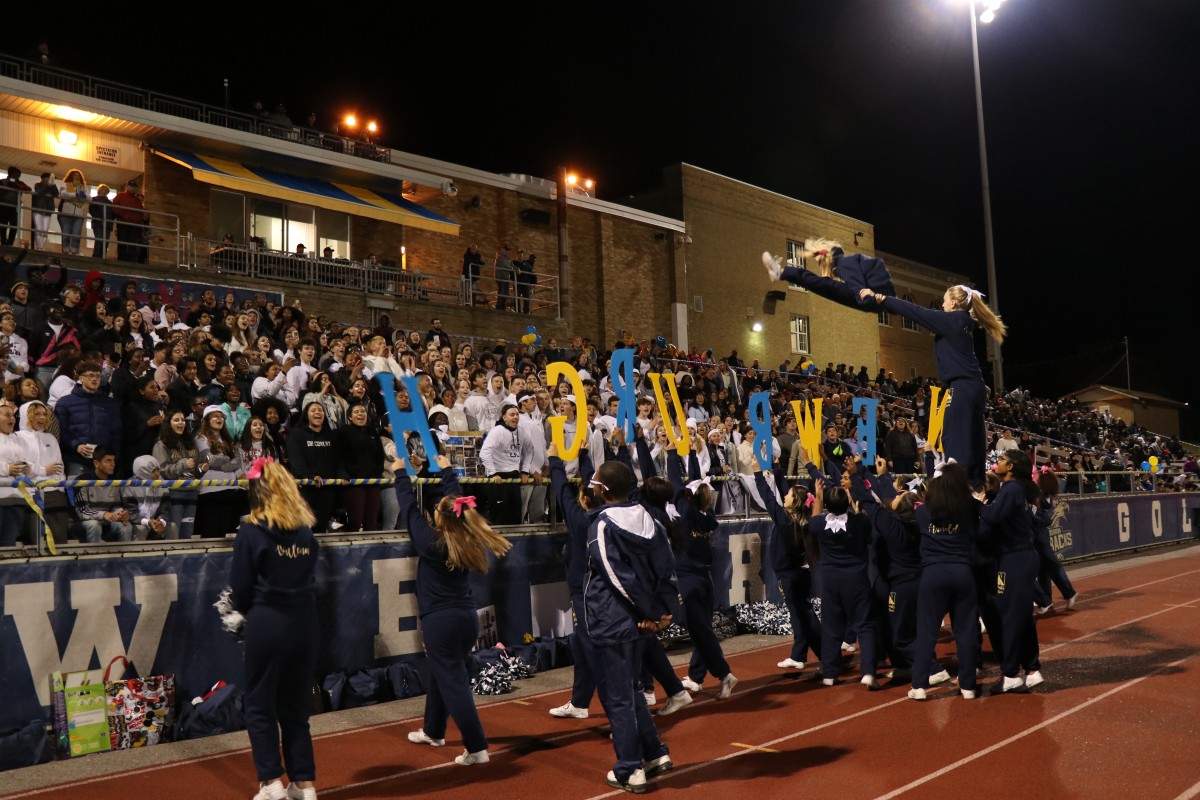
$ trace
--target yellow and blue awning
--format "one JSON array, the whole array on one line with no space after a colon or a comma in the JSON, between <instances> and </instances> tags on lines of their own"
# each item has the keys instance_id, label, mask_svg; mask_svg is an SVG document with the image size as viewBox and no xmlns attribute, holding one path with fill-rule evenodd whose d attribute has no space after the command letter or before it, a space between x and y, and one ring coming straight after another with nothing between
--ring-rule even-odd
<instances>
[{"instance_id":1,"label":"yellow and blue awning","mask_svg":"<svg viewBox=\"0 0 1200 800\"><path fill-rule=\"evenodd\" d=\"M302 203L329 210L435 232L459 235L459 224L400 196L388 193L379 193L363 187L304 177L256 166L250 166L220 158L164 148L154 148L155 153L190 170L196 180L231 190L247 192L285 201Z\"/></svg>"}]
</instances>

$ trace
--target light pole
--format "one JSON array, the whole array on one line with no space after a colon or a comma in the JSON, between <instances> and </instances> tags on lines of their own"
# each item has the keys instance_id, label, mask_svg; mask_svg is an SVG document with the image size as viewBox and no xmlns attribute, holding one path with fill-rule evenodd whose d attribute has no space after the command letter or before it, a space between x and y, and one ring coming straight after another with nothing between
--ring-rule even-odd
<instances>
[{"instance_id":1,"label":"light pole","mask_svg":"<svg viewBox=\"0 0 1200 800\"><path fill-rule=\"evenodd\" d=\"M998 314L999 308L990 195L990 190L981 85L979 53L977 30L977 0L970 0L970 20L978 135L981 172L988 292L991 309ZM993 348L993 385L997 394L1002 394L1004 390L1002 350L1000 343L991 339L990 344ZM986 23L992 21L1003 0L984 0L985 9L980 18Z\"/></svg>"}]
</instances>

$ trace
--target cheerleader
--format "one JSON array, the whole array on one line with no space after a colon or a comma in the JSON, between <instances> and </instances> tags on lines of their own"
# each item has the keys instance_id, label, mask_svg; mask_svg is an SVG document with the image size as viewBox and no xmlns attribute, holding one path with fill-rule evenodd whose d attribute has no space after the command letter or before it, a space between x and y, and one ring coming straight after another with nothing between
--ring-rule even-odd
<instances>
[{"instance_id":1,"label":"cheerleader","mask_svg":"<svg viewBox=\"0 0 1200 800\"><path fill-rule=\"evenodd\" d=\"M233 606L245 616L245 679L244 714L260 788L253 800L315 800L315 766L308 720L318 651L315 569L319 547L311 528L315 518L286 469L269 458L258 458L247 472L250 513L242 523L235 539L230 578ZM286 773L291 784L285 789L280 778Z\"/></svg>"},{"instance_id":2,"label":"cheerleader","mask_svg":"<svg viewBox=\"0 0 1200 800\"><path fill-rule=\"evenodd\" d=\"M848 493L841 487L826 488L825 481L816 482L816 494L810 531L818 546L822 592L821 669L824 685L833 686L841 670L841 645L848 631L856 631L860 646L861 683L873 691L877 686L875 673L877 664L875 626L870 617L870 587L868 575L868 547L871 531L870 521L852 508Z\"/></svg>"},{"instance_id":3,"label":"cheerleader","mask_svg":"<svg viewBox=\"0 0 1200 800\"><path fill-rule=\"evenodd\" d=\"M999 692L1023 691L1043 683L1044 679L1040 672L1039 648L1035 619L1031 612L1039 561L1034 545L1033 517L1029 506L1037 500L1037 489L1030 478L1032 466L1028 455L1021 450L1009 450L1002 455L994 470L1001 480L1001 487L995 498L982 508L980 513L986 536L993 539L999 553L995 583L997 604L1000 614L1001 671L1004 677L997 687Z\"/></svg>"},{"instance_id":4,"label":"cheerleader","mask_svg":"<svg viewBox=\"0 0 1200 800\"><path fill-rule=\"evenodd\" d=\"M764 473L756 468L755 479L758 492L773 523L769 544L772 564L780 592L789 611L793 634L793 645L789 657L776 664L781 669L803 669L809 649L819 659L821 644L820 623L812 606L813 589L812 570L807 562L805 541L815 497L814 493L801 483L794 484L784 498L781 507Z\"/></svg>"},{"instance_id":5,"label":"cheerleader","mask_svg":"<svg viewBox=\"0 0 1200 800\"><path fill-rule=\"evenodd\" d=\"M511 543L492 530L486 519L475 510L476 502L474 496L462 496L458 478L447 457L437 455L444 494L434 509L432 526L420 509L402 458L397 463L397 491L401 516L419 558L416 589L419 615L425 648L430 665L423 727L407 734L410 742L438 747L444 746L447 718L452 717L463 738L464 752L454 759L457 764L467 766L489 762L487 742L471 692L467 662L479 634L478 617L469 582L470 571L488 572L488 553L500 558L510 550Z\"/></svg>"},{"instance_id":6,"label":"cheerleader","mask_svg":"<svg viewBox=\"0 0 1200 800\"><path fill-rule=\"evenodd\" d=\"M984 415L987 390L974 349L974 331L980 326L998 343L1002 343L1007 330L1005 324L983 301L982 293L963 285L948 288L943 296L942 311L923 308L912 303L868 289L861 290L860 297L865 300L873 297L883 308L928 328L935 333L935 354L940 379L952 396L944 417L942 436L945 454L965 466L971 485L979 488L983 484L985 467L986 428Z\"/></svg>"},{"instance_id":7,"label":"cheerleader","mask_svg":"<svg viewBox=\"0 0 1200 800\"><path fill-rule=\"evenodd\" d=\"M943 617L949 611L957 648L959 687L964 699L975 699L980 630L978 623L977 591L973 567L976 561L975 542L978 538L980 505L971 495L965 470L959 464L949 464L929 482L924 504L917 508L915 515L920 534L921 569L916 607L916 638L913 653L913 680L908 696L915 700L925 700L927 689L942 673L934 659L934 652Z\"/></svg>"},{"instance_id":8,"label":"cheerleader","mask_svg":"<svg viewBox=\"0 0 1200 800\"><path fill-rule=\"evenodd\" d=\"M806 263L811 261L816 270L810 270L800 266L784 266L781 259L767 252L763 252L763 262L772 281L785 280L825 298L854 309L862 310L870 301L859 296L864 289L890 296L895 296L894 285L884 262L880 259L860 254L845 255L842 246L836 241L821 238L806 240L804 247L796 257Z\"/></svg>"},{"instance_id":9,"label":"cheerleader","mask_svg":"<svg viewBox=\"0 0 1200 800\"><path fill-rule=\"evenodd\" d=\"M1038 510L1034 517L1035 546L1039 555L1039 570L1035 598L1039 614L1045 614L1053 608L1050 592L1051 581L1057 587L1065 600L1067 610L1072 609L1078 600L1078 595L1051 545L1049 536L1055 499L1059 491L1059 478L1048 468L1043 466L1043 471L1037 475L1036 482L1039 491Z\"/></svg>"}]
</instances>

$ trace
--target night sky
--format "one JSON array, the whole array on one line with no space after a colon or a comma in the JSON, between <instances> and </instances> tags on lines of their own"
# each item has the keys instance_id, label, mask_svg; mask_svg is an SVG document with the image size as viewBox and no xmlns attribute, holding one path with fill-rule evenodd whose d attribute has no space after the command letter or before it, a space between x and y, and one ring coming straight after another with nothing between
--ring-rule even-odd
<instances>
[{"instance_id":1,"label":"night sky","mask_svg":"<svg viewBox=\"0 0 1200 800\"><path fill-rule=\"evenodd\" d=\"M58 65L220 105L223 77L231 79L231 106L284 102L296 122L313 110L326 124L350 109L379 120L388 146L485 170L549 176L562 164L597 178L600 197L617 202L657 186L662 166L683 161L873 223L877 248L968 275L987 288L968 8L964 0L829 0L736 5L676 3L537 4L399 4L391 11L330 10L299 27L275 14L204 12L219 19L191 30L156 23L136 31L116 13L87 19L88 41L135 42L128 56L105 57L88 45L71 49L65 28L38 31L36 23L9 28L0 51L25 56L43 35ZM1005 346L1006 380L1048 396L1100 382L1124 386L1123 337L1130 337L1133 387L1198 405L1195 234L1200 203L1200 4L1192 0L1006 0L993 23L978 28L1001 311L1012 331ZM1200 439L1200 415L1191 410L1184 434ZM747 268L759 270L757 253L746 253Z\"/></svg>"}]
</instances>

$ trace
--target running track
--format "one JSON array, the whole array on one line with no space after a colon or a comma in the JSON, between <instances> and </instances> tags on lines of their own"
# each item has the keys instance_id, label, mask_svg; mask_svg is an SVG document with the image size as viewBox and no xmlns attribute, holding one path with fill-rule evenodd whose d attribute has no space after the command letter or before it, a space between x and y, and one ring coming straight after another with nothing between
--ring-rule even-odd
<instances>
[{"instance_id":1,"label":"running track","mask_svg":"<svg viewBox=\"0 0 1200 800\"><path fill-rule=\"evenodd\" d=\"M729 798L750 791L756 800L802 796L855 800L859 798L1071 798L1122 797L1182 799L1200 796L1200 761L1194 754L1200 722L1200 547L1112 565L1074 580L1082 598L1075 611L1038 620L1046 685L1034 693L963 700L953 685L935 690L925 704L908 700L899 685L872 694L852 681L828 689L809 679L813 669L785 677L773 665L788 652L785 644L729 657L741 682L730 701L718 702L706 691L686 710L657 722L677 767L652 783L652 791L669 796ZM480 708L493 756L490 764L462 769L451 762L461 745L452 726L444 749L408 744L404 735L421 724L410 719L323 735L316 740L320 796L343 800L416 795L440 798L479 796L560 800L623 796L603 783L614 757L597 701L588 720L558 720L545 713L568 698L567 692L522 696L519 691L512 699ZM16 793L0 794L0 798L176 799L250 798L255 781L247 748L235 750L153 767L121 767L127 754L103 755L104 769L129 770ZM943 639L938 652L952 661L953 643ZM991 683L997 675L993 665L981 683Z\"/></svg>"}]
</instances>

